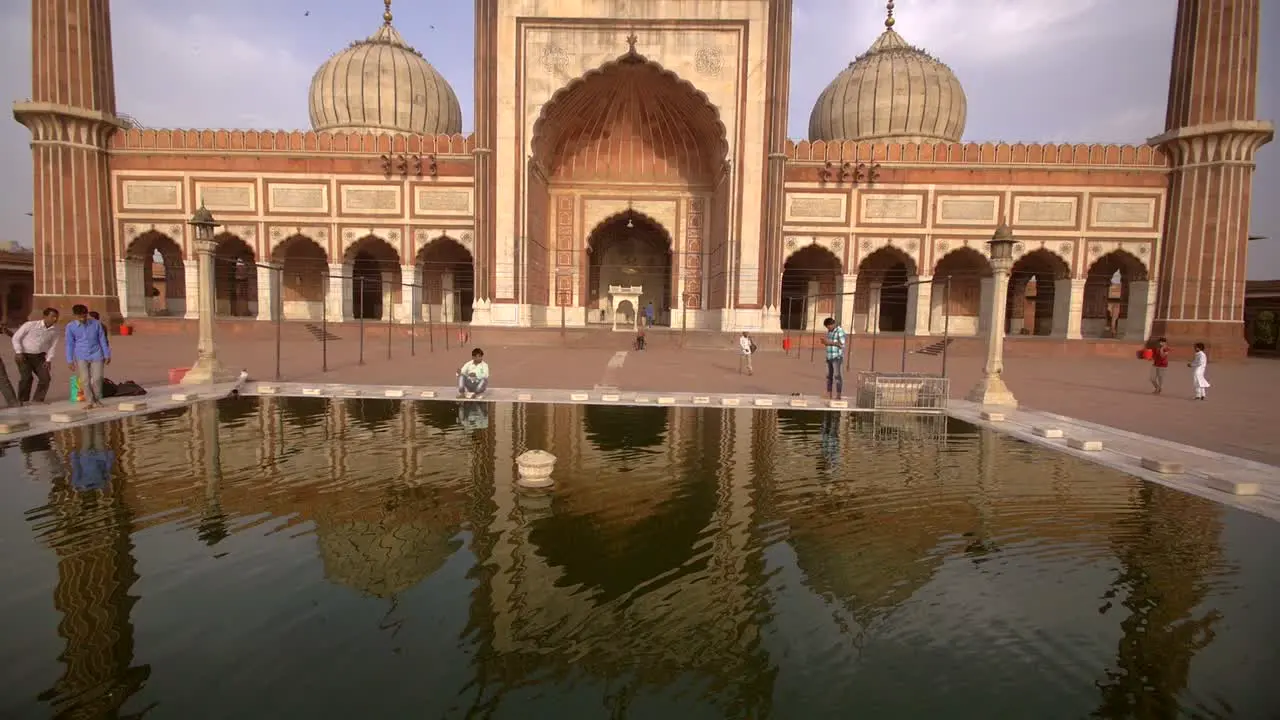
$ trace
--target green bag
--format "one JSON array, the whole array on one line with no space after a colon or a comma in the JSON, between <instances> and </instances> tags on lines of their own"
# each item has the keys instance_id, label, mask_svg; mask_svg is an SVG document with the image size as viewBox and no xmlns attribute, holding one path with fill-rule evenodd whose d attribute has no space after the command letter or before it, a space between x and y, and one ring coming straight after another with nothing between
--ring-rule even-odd
<instances>
[{"instance_id":1,"label":"green bag","mask_svg":"<svg viewBox=\"0 0 1280 720\"><path fill-rule=\"evenodd\" d=\"M81 400L79 393L78 375L73 374L70 378L70 390L69 399L73 402L80 402Z\"/></svg>"}]
</instances>

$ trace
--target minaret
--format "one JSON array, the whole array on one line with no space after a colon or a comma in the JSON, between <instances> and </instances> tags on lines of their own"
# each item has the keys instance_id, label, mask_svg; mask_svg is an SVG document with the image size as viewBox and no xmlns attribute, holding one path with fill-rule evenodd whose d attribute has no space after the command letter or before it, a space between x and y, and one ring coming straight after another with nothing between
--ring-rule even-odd
<instances>
[{"instance_id":1,"label":"minaret","mask_svg":"<svg viewBox=\"0 0 1280 720\"><path fill-rule=\"evenodd\" d=\"M1260 19L1260 0L1179 0L1165 133L1149 142L1164 146L1173 161L1159 264L1159 288L1151 336L1168 338L1175 348L1189 349L1194 342L1204 341L1214 357L1241 357L1247 350L1243 325L1244 286L1246 275L1251 187L1256 151L1274 137L1274 125L1256 120Z\"/></svg>"},{"instance_id":2,"label":"minaret","mask_svg":"<svg viewBox=\"0 0 1280 720\"><path fill-rule=\"evenodd\" d=\"M74 303L84 303L114 323L121 317L115 274L109 165L107 141L120 124L116 114L109 8L107 0L32 0L32 88L30 100L14 104L14 118L31 130L34 174L33 237L35 314L48 305L59 308L66 317Z\"/></svg>"},{"instance_id":3,"label":"minaret","mask_svg":"<svg viewBox=\"0 0 1280 720\"><path fill-rule=\"evenodd\" d=\"M792 0L777 0L770 3L767 37L765 128L766 171L763 186L761 232L764 242L764 254L760 280L764 289L762 306L766 317L765 328L780 329L781 285L784 261L783 252L783 226L784 222L786 149L790 86L789 82L792 9ZM728 293L737 304L737 287L731 287ZM742 258L743 265L748 265L748 259Z\"/></svg>"}]
</instances>

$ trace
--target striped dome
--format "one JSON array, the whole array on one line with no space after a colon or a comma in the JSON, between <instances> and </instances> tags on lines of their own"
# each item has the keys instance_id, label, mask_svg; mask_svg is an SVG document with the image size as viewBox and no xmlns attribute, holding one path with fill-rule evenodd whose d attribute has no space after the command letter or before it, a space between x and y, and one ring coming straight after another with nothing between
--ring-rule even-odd
<instances>
[{"instance_id":1,"label":"striped dome","mask_svg":"<svg viewBox=\"0 0 1280 720\"><path fill-rule=\"evenodd\" d=\"M462 132L461 106L453 89L420 53L408 45L391 24L389 11L382 27L366 40L356 42L324 63L313 76L309 96L310 119L314 130L345 130L421 134L452 134Z\"/></svg>"},{"instance_id":2,"label":"striped dome","mask_svg":"<svg viewBox=\"0 0 1280 720\"><path fill-rule=\"evenodd\" d=\"M965 129L967 110L966 96L958 80L948 67L923 51L910 45L893 29L891 18L886 29L869 49L840 73L820 95L811 113L809 131L809 140L847 140L914 143L935 142L959 142Z\"/></svg>"}]
</instances>

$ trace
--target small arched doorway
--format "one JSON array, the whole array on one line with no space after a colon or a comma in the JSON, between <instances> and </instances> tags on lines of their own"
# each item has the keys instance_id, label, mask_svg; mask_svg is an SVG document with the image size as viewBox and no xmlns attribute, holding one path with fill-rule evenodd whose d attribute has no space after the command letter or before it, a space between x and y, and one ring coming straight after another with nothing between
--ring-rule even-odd
<instances>
[{"instance_id":1,"label":"small arched doorway","mask_svg":"<svg viewBox=\"0 0 1280 720\"><path fill-rule=\"evenodd\" d=\"M186 314L186 289L185 266L182 249L175 240L164 234L153 230L140 235L131 242L126 252L126 296L127 314L155 316L182 316Z\"/></svg>"},{"instance_id":2,"label":"small arched doorway","mask_svg":"<svg viewBox=\"0 0 1280 720\"><path fill-rule=\"evenodd\" d=\"M400 293L400 255L386 240L370 235L358 240L349 247L344 256L345 273L350 279L348 290L349 313L343 312L350 319L385 320Z\"/></svg>"},{"instance_id":3,"label":"small arched doorway","mask_svg":"<svg viewBox=\"0 0 1280 720\"><path fill-rule=\"evenodd\" d=\"M1011 267L1006 312L1006 333L1013 335L1030 335L1047 336L1053 333L1056 288L1056 281L1070 277L1070 268L1061 257L1045 249L1037 249L1019 258Z\"/></svg>"},{"instance_id":4,"label":"small arched doorway","mask_svg":"<svg viewBox=\"0 0 1280 720\"><path fill-rule=\"evenodd\" d=\"M325 310L328 268L329 263L326 251L311 238L301 235L293 235L276 246L272 253L272 261L281 268L281 306L283 319L317 321L323 319Z\"/></svg>"},{"instance_id":5,"label":"small arched doorway","mask_svg":"<svg viewBox=\"0 0 1280 720\"><path fill-rule=\"evenodd\" d=\"M425 320L432 322L471 322L475 292L475 275L472 254L464 245L449 236L442 236L431 241L418 252L416 262L421 274L423 315Z\"/></svg>"},{"instance_id":6,"label":"small arched doorway","mask_svg":"<svg viewBox=\"0 0 1280 720\"><path fill-rule=\"evenodd\" d=\"M836 317L842 304L837 294L842 267L840 259L829 250L821 246L812 244L795 251L784 263L781 281L781 295L780 322L783 330L802 330L817 329L826 317ZM839 322L846 323L846 318L837 318Z\"/></svg>"},{"instance_id":7,"label":"small arched doorway","mask_svg":"<svg viewBox=\"0 0 1280 720\"><path fill-rule=\"evenodd\" d=\"M251 247L239 236L224 233L215 238L216 244L213 255L215 280L215 311L217 315L235 317L253 317L256 313L257 289L257 271L255 255Z\"/></svg>"},{"instance_id":8,"label":"small arched doorway","mask_svg":"<svg viewBox=\"0 0 1280 720\"><path fill-rule=\"evenodd\" d=\"M875 250L859 263L857 287L855 298L855 315L866 316L866 332L905 332L907 321L909 280L916 275L916 262L904 251L891 245Z\"/></svg>"},{"instance_id":9,"label":"small arched doorway","mask_svg":"<svg viewBox=\"0 0 1280 720\"><path fill-rule=\"evenodd\" d=\"M1146 266L1135 256L1122 250L1115 250L1101 256L1090 265L1085 278L1081 332L1085 337L1108 338L1130 337L1145 334L1145 320L1142 328L1133 328L1129 322L1131 315L1139 315L1143 313L1131 313L1130 303L1134 283L1147 282Z\"/></svg>"},{"instance_id":10,"label":"small arched doorway","mask_svg":"<svg viewBox=\"0 0 1280 720\"><path fill-rule=\"evenodd\" d=\"M987 307L982 303L984 283L992 274L990 263L983 254L970 247L962 247L950 251L937 262L933 276L932 303L930 323L932 333L941 333L945 330L948 335L977 335L984 324L981 318Z\"/></svg>"},{"instance_id":11,"label":"small arched doorway","mask_svg":"<svg viewBox=\"0 0 1280 720\"><path fill-rule=\"evenodd\" d=\"M585 304L588 323L603 324L612 323L613 308L608 307L610 286L640 287L640 307L618 317L632 323L636 312L645 312L652 304L655 325L670 325L671 308L678 306L674 297L672 243L671 236L660 223L638 212L627 211L607 219L596 226L587 240Z\"/></svg>"}]
</instances>

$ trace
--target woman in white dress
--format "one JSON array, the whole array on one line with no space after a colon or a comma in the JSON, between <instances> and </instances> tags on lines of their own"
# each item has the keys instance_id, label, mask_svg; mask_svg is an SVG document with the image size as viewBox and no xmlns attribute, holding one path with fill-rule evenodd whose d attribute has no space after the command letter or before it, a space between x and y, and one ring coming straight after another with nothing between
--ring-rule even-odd
<instances>
[{"instance_id":1,"label":"woman in white dress","mask_svg":"<svg viewBox=\"0 0 1280 720\"><path fill-rule=\"evenodd\" d=\"M1188 365L1193 371L1193 377L1194 399L1199 400L1206 400L1206 390L1210 387L1210 383L1206 380L1207 357L1204 343L1195 343L1194 348L1195 352L1192 360Z\"/></svg>"}]
</instances>

